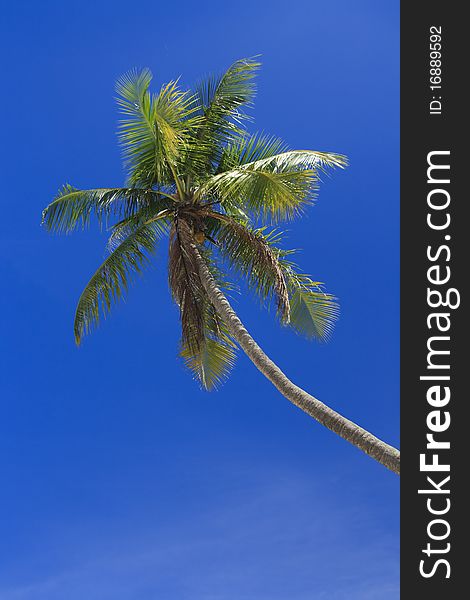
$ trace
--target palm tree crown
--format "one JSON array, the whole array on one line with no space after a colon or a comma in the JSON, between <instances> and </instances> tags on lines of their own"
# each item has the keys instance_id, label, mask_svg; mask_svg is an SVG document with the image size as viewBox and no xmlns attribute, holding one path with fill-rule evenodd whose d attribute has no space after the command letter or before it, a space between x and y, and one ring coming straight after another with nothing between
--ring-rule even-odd
<instances>
[{"instance_id":1,"label":"palm tree crown","mask_svg":"<svg viewBox=\"0 0 470 600\"><path fill-rule=\"evenodd\" d=\"M157 94L149 92L152 75L149 70L131 71L117 82L118 104L123 117L119 125L119 137L128 174L126 187L79 190L66 184L43 213L43 222L48 231L68 233L87 225L92 215L110 228L107 257L84 288L76 310L74 329L77 345L122 295L134 277L147 264L162 236L169 235L169 283L172 295L180 310L182 330L181 355L205 389L213 388L227 375L235 359L235 341L227 324L215 307L201 280L199 262L201 258L219 289L231 289L229 277L236 271L265 303L275 302L279 320L310 337L327 338L337 314L336 300L321 289L320 284L298 270L291 260L292 251L281 248L282 232L273 227L299 216L315 197L321 174L332 168L347 165L343 155L306 150L291 150L278 138L259 133L251 134L244 128L249 116L242 110L251 105L255 92L255 77L260 65L255 59L244 59L234 63L222 77L205 79L192 91L182 91L176 80L164 85Z\"/></svg>"}]
</instances>

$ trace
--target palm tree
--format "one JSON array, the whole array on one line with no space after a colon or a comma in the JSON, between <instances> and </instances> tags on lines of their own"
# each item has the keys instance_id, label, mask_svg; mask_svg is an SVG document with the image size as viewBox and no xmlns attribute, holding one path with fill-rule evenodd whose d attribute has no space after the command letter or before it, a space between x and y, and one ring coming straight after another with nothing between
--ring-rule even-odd
<instances>
[{"instance_id":1,"label":"palm tree","mask_svg":"<svg viewBox=\"0 0 470 600\"><path fill-rule=\"evenodd\" d=\"M315 196L321 175L334 168L343 168L348 163L343 155L306 150L290 150L280 139L263 134L249 134L244 126L248 117L243 109L251 104L255 91L254 79L260 64L254 59L237 60L221 78L209 78L198 84L194 92L182 91L176 81L165 84L156 95L148 91L152 76L149 70L131 71L117 82L118 104L123 117L119 126L119 136L128 173L127 187L80 190L66 184L43 213L43 223L49 231L69 233L88 224L94 214L100 223L110 227L109 254L85 287L77 306L74 327L76 344L92 330L127 289L134 277L148 263L161 237L169 235L169 286L180 311L182 329L181 356L204 388L210 390L222 382L234 363L237 343L255 365L285 397L312 417L393 471L399 474L399 452L330 408L291 382L275 363L269 359L248 332L230 305L225 292L233 287L225 273L238 272L265 304L275 303L280 321L311 338L328 338L338 313L334 297L324 292L319 284L300 271L291 260L293 251L281 248L282 233L271 226L300 216Z\"/></svg>"}]
</instances>

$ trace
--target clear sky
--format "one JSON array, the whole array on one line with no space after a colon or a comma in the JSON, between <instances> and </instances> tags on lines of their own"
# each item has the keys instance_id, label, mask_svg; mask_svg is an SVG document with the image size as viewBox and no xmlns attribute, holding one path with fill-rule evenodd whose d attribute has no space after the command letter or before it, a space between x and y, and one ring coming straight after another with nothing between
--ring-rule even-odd
<instances>
[{"instance_id":1,"label":"clear sky","mask_svg":"<svg viewBox=\"0 0 470 600\"><path fill-rule=\"evenodd\" d=\"M311 343L281 327L244 294L235 302L240 315L259 343L295 382L387 441L398 446L399 388L399 154L399 3L370 0L236 2L84 1L4 2L0 40L2 68L1 246L2 364L0 419L0 600L396 600L398 596L398 478L294 408L241 355L230 380L218 393L203 393L177 358L179 331L177 310L170 300L166 278L166 247L161 248L155 264L103 326L77 350L72 333L73 313L80 291L104 256L104 239L97 228L68 237L52 237L40 228L41 211L65 181L82 188L122 185L124 177L116 137L115 79L132 67L149 66L158 85L178 75L188 87L204 73L224 71L235 59L261 53L263 62L255 111L256 127L281 136L293 147L347 153L351 166L324 182L318 204L288 229L290 246L302 248L299 264L341 299L342 314L330 344Z\"/></svg>"}]
</instances>

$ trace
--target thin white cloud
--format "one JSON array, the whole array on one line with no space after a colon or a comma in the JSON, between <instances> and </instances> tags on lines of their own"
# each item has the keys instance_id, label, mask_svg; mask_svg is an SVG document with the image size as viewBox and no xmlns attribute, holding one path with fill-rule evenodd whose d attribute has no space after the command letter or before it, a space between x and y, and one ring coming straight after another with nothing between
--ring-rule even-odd
<instances>
[{"instance_id":1,"label":"thin white cloud","mask_svg":"<svg viewBox=\"0 0 470 600\"><path fill-rule=\"evenodd\" d=\"M304 475L277 472L272 474L257 469L252 472L258 483L244 488L235 486L225 496L217 498L203 509L182 511L177 521L168 522L165 528L154 528L149 514L146 530L113 534L102 546L84 536L76 540L73 556L87 556L58 573L48 573L43 579L16 585L0 585L0 600L149 600L376 600L394 600L398 598L398 560L397 537L386 533L388 529L370 515L367 506L345 506L345 498L325 498L320 484L312 484Z\"/></svg>"}]
</instances>

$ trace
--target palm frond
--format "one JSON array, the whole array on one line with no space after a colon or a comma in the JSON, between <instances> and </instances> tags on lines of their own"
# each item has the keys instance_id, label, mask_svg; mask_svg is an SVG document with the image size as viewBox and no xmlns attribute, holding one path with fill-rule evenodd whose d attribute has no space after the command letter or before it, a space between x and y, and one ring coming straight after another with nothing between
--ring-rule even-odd
<instances>
[{"instance_id":1,"label":"palm frond","mask_svg":"<svg viewBox=\"0 0 470 600\"><path fill-rule=\"evenodd\" d=\"M205 296L203 304L204 340L197 352L183 345L181 349L181 355L185 362L186 367L190 369L203 388L210 391L219 387L227 378L234 365L236 358L236 346L226 326L207 296ZM213 260L212 251L201 247L199 251L218 287L226 293L234 288Z\"/></svg>"},{"instance_id":2,"label":"palm frond","mask_svg":"<svg viewBox=\"0 0 470 600\"><path fill-rule=\"evenodd\" d=\"M229 212L234 212L236 207L249 212L257 219L269 219L274 222L291 219L300 214L305 206L313 202L315 191L318 187L318 177L315 171L311 170L293 171L277 171L245 168L243 166L215 176L208 180L201 188L199 194L217 197L224 208Z\"/></svg>"},{"instance_id":3,"label":"palm frond","mask_svg":"<svg viewBox=\"0 0 470 600\"><path fill-rule=\"evenodd\" d=\"M261 65L259 61L254 58L244 58L234 62L221 77L209 76L195 87L199 105L206 118L206 123L220 124L222 120L235 117L244 118L238 110L243 106L249 105L253 100L256 90L254 79Z\"/></svg>"},{"instance_id":4,"label":"palm frond","mask_svg":"<svg viewBox=\"0 0 470 600\"><path fill-rule=\"evenodd\" d=\"M58 233L69 233L80 227L84 228L89 224L90 218L93 214L97 217L99 223L107 222L110 217L126 218L131 216L141 209L156 206L165 207L169 203L158 192L136 188L104 188L85 190L80 190L70 185L66 185L61 188L53 201L42 213L42 224L50 231Z\"/></svg>"},{"instance_id":5,"label":"palm frond","mask_svg":"<svg viewBox=\"0 0 470 600\"><path fill-rule=\"evenodd\" d=\"M339 168L345 168L348 163L347 158L343 155L339 154L307 150L289 150L276 154L257 158L252 162L244 165L248 168L256 170L262 170L267 169L271 171L278 172L305 169L311 169L320 172L328 172L328 169Z\"/></svg>"},{"instance_id":6,"label":"palm frond","mask_svg":"<svg viewBox=\"0 0 470 600\"><path fill-rule=\"evenodd\" d=\"M217 388L225 381L234 365L236 358L236 347L225 324L206 295L201 303L204 327L204 337L197 349L190 347L182 342L180 354L184 360L185 364L204 389L210 391ZM208 263L209 268L215 277L217 276Z\"/></svg>"},{"instance_id":7,"label":"palm frond","mask_svg":"<svg viewBox=\"0 0 470 600\"><path fill-rule=\"evenodd\" d=\"M74 329L76 343L79 345L84 335L88 333L99 324L101 313L104 317L110 312L112 305L118 301L127 290L135 274L140 273L143 267L148 263L149 257L155 250L156 244L161 234L161 230L157 221L143 224L126 238L106 259L91 278L81 295L76 309Z\"/></svg>"},{"instance_id":8,"label":"palm frond","mask_svg":"<svg viewBox=\"0 0 470 600\"><path fill-rule=\"evenodd\" d=\"M346 159L340 155L336 155L311 151L288 151L242 164L237 168L217 174L205 182L198 192L198 196L215 195L223 206L238 206L247 209L260 219L268 217L274 221L290 219L301 213L305 206L312 203L320 180L320 173L333 166L344 166Z\"/></svg>"},{"instance_id":9,"label":"palm frond","mask_svg":"<svg viewBox=\"0 0 470 600\"><path fill-rule=\"evenodd\" d=\"M254 80L261 63L254 59L241 59L232 64L222 77L209 77L199 83L196 87L195 96L198 114L202 117L196 129L196 136L197 142L188 155L188 162L189 168L196 172L201 172L200 166L207 172L220 161L223 149L227 143L245 135L244 129L241 127L242 121L249 118L247 114L242 111L243 107L250 106L255 94L256 88Z\"/></svg>"},{"instance_id":10,"label":"palm frond","mask_svg":"<svg viewBox=\"0 0 470 600\"><path fill-rule=\"evenodd\" d=\"M290 326L299 333L304 335L308 338L316 338L320 340L328 340L331 334L335 323L339 316L339 306L335 297L323 291L321 283L314 281L305 274L298 273L292 263L285 261L281 261L281 267L285 276L289 291L291 310Z\"/></svg>"},{"instance_id":11,"label":"palm frond","mask_svg":"<svg viewBox=\"0 0 470 600\"><path fill-rule=\"evenodd\" d=\"M290 318L290 307L289 296L285 278L279 262L277 250L273 248L274 243L279 239L280 233L275 231L267 232L265 227L256 229L252 229L247 223L239 223L234 218L213 212L212 217L218 220L219 224L216 234L219 249L232 265L247 281L249 285L264 301L268 301L274 296L276 300L278 315L284 323L288 323Z\"/></svg>"},{"instance_id":12,"label":"palm frond","mask_svg":"<svg viewBox=\"0 0 470 600\"><path fill-rule=\"evenodd\" d=\"M185 366L191 371L204 389L210 391L219 387L227 378L234 365L236 358L235 346L231 341L229 337L224 336L212 337L210 333L206 331L205 338L198 351L191 350L188 346L183 346L180 353L185 362Z\"/></svg>"},{"instance_id":13,"label":"palm frond","mask_svg":"<svg viewBox=\"0 0 470 600\"><path fill-rule=\"evenodd\" d=\"M179 89L176 80L165 84L157 95L151 94L148 90L152 77L150 70L146 69L140 72L135 70L122 76L117 83L118 105L125 118L119 122L119 137L123 150L125 163L130 172L129 180L132 185L151 187L158 183L163 184L172 182L175 178L174 168L180 154L184 152L186 145L191 142L190 130L195 127L198 119L193 95Z\"/></svg>"},{"instance_id":14,"label":"palm frond","mask_svg":"<svg viewBox=\"0 0 470 600\"><path fill-rule=\"evenodd\" d=\"M161 236L168 232L170 219L172 211L168 209L159 210L159 207L152 207L143 208L135 214L120 221L112 226L110 235L107 244L107 251L112 252L130 235L145 223L151 221L155 223L155 227L158 229Z\"/></svg>"},{"instance_id":15,"label":"palm frond","mask_svg":"<svg viewBox=\"0 0 470 600\"><path fill-rule=\"evenodd\" d=\"M212 218L218 222L218 226L213 226L213 233L216 237L219 250L248 282L250 287L264 300L269 301L273 295L277 300L278 314L283 322L308 338L328 339L339 314L339 306L334 296L325 292L319 282L315 282L308 276L298 272L296 265L287 258L296 251L279 247L283 236L282 232L275 229L268 232L266 227L252 229L247 222L238 222L230 217L213 213Z\"/></svg>"},{"instance_id":16,"label":"palm frond","mask_svg":"<svg viewBox=\"0 0 470 600\"><path fill-rule=\"evenodd\" d=\"M169 268L169 282L172 295L179 307L182 330L181 349L180 353L187 366L205 389L210 390L221 384L230 371L235 360L235 346L224 324L209 299L200 279L197 257L190 225L183 219L177 219L170 233ZM209 251L201 250L207 265L220 285L224 285L220 275L210 259Z\"/></svg>"},{"instance_id":17,"label":"palm frond","mask_svg":"<svg viewBox=\"0 0 470 600\"><path fill-rule=\"evenodd\" d=\"M272 157L288 151L288 148L284 141L277 137L258 132L257 133L241 138L235 140L230 143L224 148L221 159L217 168L216 174L222 173L252 162Z\"/></svg>"},{"instance_id":18,"label":"palm frond","mask_svg":"<svg viewBox=\"0 0 470 600\"><path fill-rule=\"evenodd\" d=\"M194 353L198 353L204 341L204 320L203 309L204 299L206 295L200 279L196 256L193 250L193 241L192 234L189 224L183 219L175 219L170 232L169 257L168 273L169 277L169 286L173 297L180 310L180 317L182 329L182 346L187 348Z\"/></svg>"}]
</instances>

